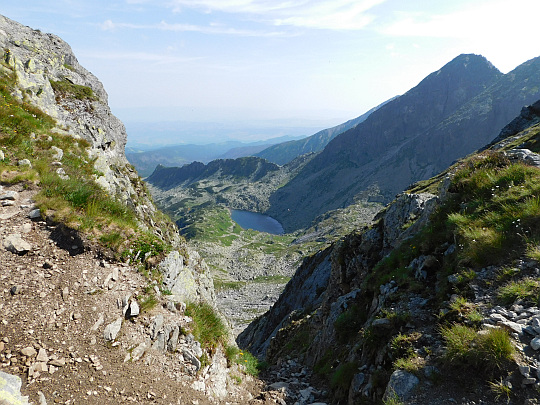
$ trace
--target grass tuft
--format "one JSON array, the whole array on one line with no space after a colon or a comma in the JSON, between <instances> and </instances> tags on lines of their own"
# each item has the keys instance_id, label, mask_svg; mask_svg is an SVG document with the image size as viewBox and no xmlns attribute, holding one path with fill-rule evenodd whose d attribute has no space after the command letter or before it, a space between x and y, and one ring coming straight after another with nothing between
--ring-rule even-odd
<instances>
[{"instance_id":1,"label":"grass tuft","mask_svg":"<svg viewBox=\"0 0 540 405\"><path fill-rule=\"evenodd\" d=\"M185 314L193 319L193 328L192 332L196 340L198 340L205 349L214 349L220 344L225 345L228 335L228 330L226 325L213 307L206 303L197 303L189 302L187 305Z\"/></svg>"},{"instance_id":2,"label":"grass tuft","mask_svg":"<svg viewBox=\"0 0 540 405\"><path fill-rule=\"evenodd\" d=\"M50 83L57 97L57 101L63 98L73 98L79 100L90 100L94 101L98 99L91 88L87 86L79 85L75 84L71 82L66 79L60 81L56 81L50 80Z\"/></svg>"},{"instance_id":3,"label":"grass tuft","mask_svg":"<svg viewBox=\"0 0 540 405\"><path fill-rule=\"evenodd\" d=\"M441 327L441 334L445 342L446 348L445 358L449 363L460 366L471 366L479 369L481 368L490 371L501 369L505 364L511 360L514 353L514 348L507 332L502 329L493 329L478 331L468 326L457 324Z\"/></svg>"},{"instance_id":4,"label":"grass tuft","mask_svg":"<svg viewBox=\"0 0 540 405\"><path fill-rule=\"evenodd\" d=\"M540 289L540 283L536 280L527 278L517 281L511 281L498 289L497 297L502 304L507 305L513 304L518 299L526 301L535 304L539 303Z\"/></svg>"},{"instance_id":5,"label":"grass tuft","mask_svg":"<svg viewBox=\"0 0 540 405\"><path fill-rule=\"evenodd\" d=\"M237 347L232 345L228 345L225 350L225 352L229 367L233 364L238 364L245 373L257 377L263 366L258 359L249 352L245 350L242 350Z\"/></svg>"}]
</instances>

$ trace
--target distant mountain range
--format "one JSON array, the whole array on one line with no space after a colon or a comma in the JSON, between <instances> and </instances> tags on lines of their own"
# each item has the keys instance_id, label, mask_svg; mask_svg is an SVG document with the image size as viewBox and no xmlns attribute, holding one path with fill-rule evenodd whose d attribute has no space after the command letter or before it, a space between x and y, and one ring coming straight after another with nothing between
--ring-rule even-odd
<instances>
[{"instance_id":1,"label":"distant mountain range","mask_svg":"<svg viewBox=\"0 0 540 405\"><path fill-rule=\"evenodd\" d=\"M354 127L368 118L370 114L394 99L393 98L375 107L358 117L350 120L344 123L331 128L320 131L313 135L302 139L285 142L270 146L260 152L254 154L254 155L268 160L279 165L283 165L291 161L295 158L306 153L318 152L324 149L327 144L338 135Z\"/></svg>"},{"instance_id":2,"label":"distant mountain range","mask_svg":"<svg viewBox=\"0 0 540 405\"><path fill-rule=\"evenodd\" d=\"M241 180L258 181L270 172L279 171L279 166L266 160L255 157L243 157L236 159L218 159L211 162L206 165L200 162L193 162L180 168L176 167L166 167L159 165L151 176L148 177L147 181L155 186L165 190L181 185L188 186L198 181L207 179L217 174L221 177Z\"/></svg>"},{"instance_id":3,"label":"distant mountain range","mask_svg":"<svg viewBox=\"0 0 540 405\"><path fill-rule=\"evenodd\" d=\"M231 141L201 145L197 144L170 145L150 150L138 151L135 150L127 151L126 155L130 163L135 166L139 174L143 177L149 176L158 165L169 167L179 167L195 161L206 163L216 159L231 159L253 155L265 149L274 144L290 141L294 137L288 136L284 136L261 141L247 143L238 141Z\"/></svg>"},{"instance_id":4,"label":"distant mountain range","mask_svg":"<svg viewBox=\"0 0 540 405\"><path fill-rule=\"evenodd\" d=\"M413 182L431 177L445 168L458 158L466 155L488 143L497 136L502 127L518 114L523 106L535 102L540 96L540 58L536 58L521 65L505 76L481 55L460 55L436 72L431 74L415 87L371 114L364 122L334 138L321 153L314 157L290 182L279 189L270 197L271 207L267 213L279 220L287 231L308 227L315 217L327 211L349 205L367 188L377 186L386 203Z\"/></svg>"},{"instance_id":5,"label":"distant mountain range","mask_svg":"<svg viewBox=\"0 0 540 405\"><path fill-rule=\"evenodd\" d=\"M481 55L459 55L439 70L431 74L406 93L374 109L371 113L299 141L276 145L258 153L280 163L287 161L293 154L308 150L329 141L322 151L305 156L301 167L284 182L267 186L264 194L269 196L268 202L257 206L271 206L264 212L279 220L287 232L308 228L317 217L329 211L360 203L376 201L386 203L412 183L429 178L447 167L454 161L489 143L512 118L518 115L523 106L531 104L540 98L540 58L533 59L521 65L508 74L503 74ZM156 172L152 182L169 188L175 186L162 184ZM257 187L266 187L262 179ZM235 166L231 161L226 166Z\"/></svg>"}]
</instances>

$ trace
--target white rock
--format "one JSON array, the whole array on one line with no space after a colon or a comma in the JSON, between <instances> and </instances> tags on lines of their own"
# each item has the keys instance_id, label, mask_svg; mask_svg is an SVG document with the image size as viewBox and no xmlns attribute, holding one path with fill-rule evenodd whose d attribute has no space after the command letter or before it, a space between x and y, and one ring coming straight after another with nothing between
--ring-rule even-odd
<instances>
[{"instance_id":1,"label":"white rock","mask_svg":"<svg viewBox=\"0 0 540 405\"><path fill-rule=\"evenodd\" d=\"M0 399L10 398L14 401L9 403L29 404L28 397L22 396L20 391L22 384L22 380L17 376L11 375L0 371Z\"/></svg>"},{"instance_id":2,"label":"white rock","mask_svg":"<svg viewBox=\"0 0 540 405\"><path fill-rule=\"evenodd\" d=\"M53 151L53 159L58 161L62 160L63 154L64 153L63 150L55 146L51 146L51 150Z\"/></svg>"},{"instance_id":3,"label":"white rock","mask_svg":"<svg viewBox=\"0 0 540 405\"><path fill-rule=\"evenodd\" d=\"M21 255L26 253L30 251L32 247L29 243L22 239L20 234L12 234L5 238L4 243L4 248L9 251L13 253Z\"/></svg>"},{"instance_id":4,"label":"white rock","mask_svg":"<svg viewBox=\"0 0 540 405\"><path fill-rule=\"evenodd\" d=\"M197 372L201 368L201 364L198 358L186 348L184 348L183 351L183 355L186 360L190 362L195 366Z\"/></svg>"},{"instance_id":5,"label":"white rock","mask_svg":"<svg viewBox=\"0 0 540 405\"><path fill-rule=\"evenodd\" d=\"M9 190L8 192L7 190L4 194L0 195L0 200L9 200L13 201L18 199L19 197L19 193L15 191Z\"/></svg>"},{"instance_id":6,"label":"white rock","mask_svg":"<svg viewBox=\"0 0 540 405\"><path fill-rule=\"evenodd\" d=\"M149 347L150 346L148 343L144 342L140 344L132 351L131 356L132 361L138 361L144 354Z\"/></svg>"},{"instance_id":7,"label":"white rock","mask_svg":"<svg viewBox=\"0 0 540 405\"><path fill-rule=\"evenodd\" d=\"M122 318L117 318L116 320L105 327L104 334L104 338L106 341L110 341L114 340L117 336L121 328L122 324Z\"/></svg>"},{"instance_id":8,"label":"white rock","mask_svg":"<svg viewBox=\"0 0 540 405\"><path fill-rule=\"evenodd\" d=\"M136 300L132 300L129 307L129 316L132 317L138 316L140 313L140 309L138 304Z\"/></svg>"},{"instance_id":9,"label":"white rock","mask_svg":"<svg viewBox=\"0 0 540 405\"><path fill-rule=\"evenodd\" d=\"M32 219L40 219L41 217L41 213L40 209L35 209L31 211L30 212L28 215L29 218Z\"/></svg>"},{"instance_id":10,"label":"white rock","mask_svg":"<svg viewBox=\"0 0 540 405\"><path fill-rule=\"evenodd\" d=\"M42 348L40 348L37 356L36 359L37 362L43 362L47 363L49 359L46 350Z\"/></svg>"},{"instance_id":11,"label":"white rock","mask_svg":"<svg viewBox=\"0 0 540 405\"><path fill-rule=\"evenodd\" d=\"M394 395L398 396L399 400L404 401L408 399L416 387L419 383L419 379L412 374L402 370L397 370L392 373L384 394L383 399L387 399L392 397Z\"/></svg>"},{"instance_id":12,"label":"white rock","mask_svg":"<svg viewBox=\"0 0 540 405\"><path fill-rule=\"evenodd\" d=\"M104 318L103 313L100 313L98 319L92 327L91 330L93 331L97 331L97 330L104 322Z\"/></svg>"},{"instance_id":13,"label":"white rock","mask_svg":"<svg viewBox=\"0 0 540 405\"><path fill-rule=\"evenodd\" d=\"M37 352L33 347L29 346L30 347L26 347L21 350L21 354L27 357L32 357L36 355L37 353Z\"/></svg>"}]
</instances>

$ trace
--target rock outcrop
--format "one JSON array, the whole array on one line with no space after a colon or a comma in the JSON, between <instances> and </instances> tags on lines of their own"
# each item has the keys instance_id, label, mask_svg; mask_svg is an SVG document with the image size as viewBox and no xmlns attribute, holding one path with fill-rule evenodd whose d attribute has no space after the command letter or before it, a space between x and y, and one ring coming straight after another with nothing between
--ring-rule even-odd
<instances>
[{"instance_id":1,"label":"rock outcrop","mask_svg":"<svg viewBox=\"0 0 540 405\"><path fill-rule=\"evenodd\" d=\"M173 231L165 226L154 230L156 210L139 177L125 157L125 148L127 136L123 123L113 115L108 105L108 96L101 82L91 73L81 66L67 43L57 36L27 27L0 15L0 46L3 50L2 60L15 71L18 88L17 97L37 107L56 120L56 132L87 140L90 144L89 153L91 158L95 159L96 181L110 193L134 209L140 220L142 225L155 232L172 240L180 241Z\"/></svg>"},{"instance_id":2,"label":"rock outcrop","mask_svg":"<svg viewBox=\"0 0 540 405\"><path fill-rule=\"evenodd\" d=\"M22 383L21 379L17 376L11 375L0 371L0 403L7 405L22 405L29 404L27 396L22 396L20 391L21 389Z\"/></svg>"}]
</instances>

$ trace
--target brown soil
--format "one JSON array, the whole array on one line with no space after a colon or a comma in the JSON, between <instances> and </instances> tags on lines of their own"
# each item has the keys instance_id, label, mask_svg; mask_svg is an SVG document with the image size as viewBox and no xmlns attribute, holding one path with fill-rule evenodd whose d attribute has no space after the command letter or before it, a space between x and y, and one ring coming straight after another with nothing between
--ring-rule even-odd
<instances>
[{"instance_id":1,"label":"brown soil","mask_svg":"<svg viewBox=\"0 0 540 405\"><path fill-rule=\"evenodd\" d=\"M103 337L104 327L122 315L116 301L129 294L138 296L148 284L144 277L134 268L117 263L109 263L102 259L96 250L85 246L75 233L70 235L55 225L47 225L43 220L31 221L27 215L34 207L31 199L35 192L18 185L4 187L3 191L12 190L20 192L13 206L0 206L0 239L2 243L8 235L19 233L33 248L27 253L19 255L0 247L0 370L20 376L23 381L23 392L34 403L39 403L38 390L44 394L48 404L113 404L118 403L193 404L226 403L235 404L276 403L276 397L263 392L263 382L235 371L243 379L241 384L228 383L228 396L223 399L213 398L191 388L192 382L204 379L204 373L195 374L171 353L149 352L138 362L124 361L131 349L146 339L150 315L165 310L159 303L151 312L144 312L132 321L125 321L115 343L106 342ZM27 347L45 349L49 359L47 370L30 376L28 370L36 361L36 356L25 357L20 351ZM118 279L104 284L115 266L120 270ZM101 313L105 323L92 330Z\"/></svg>"}]
</instances>

